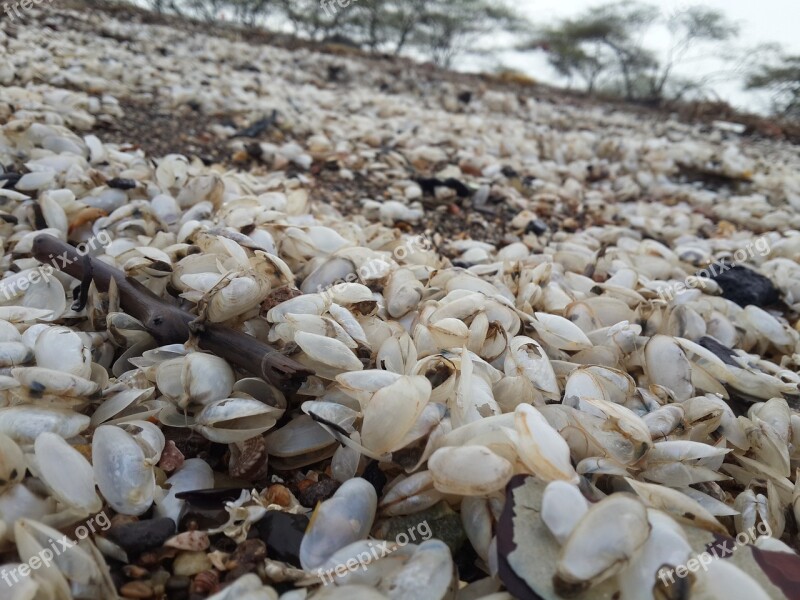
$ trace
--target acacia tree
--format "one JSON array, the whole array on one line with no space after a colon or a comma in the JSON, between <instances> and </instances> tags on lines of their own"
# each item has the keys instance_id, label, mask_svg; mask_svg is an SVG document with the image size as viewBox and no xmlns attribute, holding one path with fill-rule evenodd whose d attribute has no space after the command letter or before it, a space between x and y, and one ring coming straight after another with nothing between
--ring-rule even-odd
<instances>
[{"instance_id":1,"label":"acacia tree","mask_svg":"<svg viewBox=\"0 0 800 600\"><path fill-rule=\"evenodd\" d=\"M490 0L359 0L344 8L331 7L329 14L320 10L318 2L311 0L280 0L283 12L294 27L296 33L316 39L340 35L373 52L390 52L396 54L411 50L426 57L443 66L449 65L455 55L464 51L480 35L498 30L519 30L527 23L501 2Z\"/></svg>"},{"instance_id":2,"label":"acacia tree","mask_svg":"<svg viewBox=\"0 0 800 600\"><path fill-rule=\"evenodd\" d=\"M720 12L700 6L692 6L670 14L665 14L657 7L628 0L595 7L575 18L562 20L555 25L541 29L537 37L522 48L545 51L550 64L565 78L581 80L586 91L591 94L601 87L615 95L619 95L629 100L646 100L658 102L684 93L692 88L675 77L675 68L701 57L691 53L700 45L727 41L737 32L737 27L726 19ZM647 35L655 26L663 26L670 35L671 43L668 52L662 56L643 44Z\"/></svg>"},{"instance_id":3,"label":"acacia tree","mask_svg":"<svg viewBox=\"0 0 800 600\"><path fill-rule=\"evenodd\" d=\"M346 24L351 36L363 46L373 52L384 51L399 55L410 42L412 33L419 27L426 15L427 0L407 0L403 2L386 0L359 0L357 4L352 4L348 11Z\"/></svg>"},{"instance_id":4,"label":"acacia tree","mask_svg":"<svg viewBox=\"0 0 800 600\"><path fill-rule=\"evenodd\" d=\"M295 34L313 39L317 39L334 36L341 33L343 15L342 11L325 11L320 6L319 0L278 0L277 9L293 28Z\"/></svg>"},{"instance_id":5,"label":"acacia tree","mask_svg":"<svg viewBox=\"0 0 800 600\"><path fill-rule=\"evenodd\" d=\"M662 61L658 61L655 69L646 75L650 97L660 99L665 97L667 86L671 81L676 66L704 58L701 54L692 56L691 51L696 47L703 44L724 42L730 39L738 33L738 26L730 21L718 11L695 5L666 16L666 26L672 37L672 43L666 56Z\"/></svg>"},{"instance_id":6,"label":"acacia tree","mask_svg":"<svg viewBox=\"0 0 800 600\"><path fill-rule=\"evenodd\" d=\"M767 63L763 63L753 70L747 80L746 84L748 89L768 90L772 96L772 109L775 114L783 117L800 120L800 55L786 55L780 54L777 58Z\"/></svg>"},{"instance_id":7,"label":"acacia tree","mask_svg":"<svg viewBox=\"0 0 800 600\"><path fill-rule=\"evenodd\" d=\"M253 27L268 16L280 18L291 27L296 35L319 41L326 40L344 41L374 52L390 52L396 54L409 51L427 58L443 66L449 66L456 55L465 51L481 36L496 31L522 31L528 26L527 22L504 4L504 0L352 0L346 8L334 0L322 3L318 0L149 0L153 9L159 12L167 10L212 21L222 16Z\"/></svg>"},{"instance_id":8,"label":"acacia tree","mask_svg":"<svg viewBox=\"0 0 800 600\"><path fill-rule=\"evenodd\" d=\"M528 24L526 20L502 2L487 0L432 0L426 3L417 25L410 35L410 42L413 47L427 56L440 66L450 66L454 57L467 51L479 37L501 30L507 32L516 33L526 30Z\"/></svg>"}]
</instances>

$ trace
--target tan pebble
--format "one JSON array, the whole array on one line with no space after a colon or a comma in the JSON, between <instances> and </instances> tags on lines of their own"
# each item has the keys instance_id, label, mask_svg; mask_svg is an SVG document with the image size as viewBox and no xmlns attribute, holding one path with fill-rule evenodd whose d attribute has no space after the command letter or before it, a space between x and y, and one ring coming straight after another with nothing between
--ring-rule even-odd
<instances>
[{"instance_id":1,"label":"tan pebble","mask_svg":"<svg viewBox=\"0 0 800 600\"><path fill-rule=\"evenodd\" d=\"M167 540L163 545L181 550L200 551L207 549L210 544L207 532L203 531L186 531L175 536Z\"/></svg>"},{"instance_id":2,"label":"tan pebble","mask_svg":"<svg viewBox=\"0 0 800 600\"><path fill-rule=\"evenodd\" d=\"M198 574L193 580L190 587L190 593L197 594L202 594L209 595L217 591L219 587L219 575L216 571L210 570Z\"/></svg>"},{"instance_id":3,"label":"tan pebble","mask_svg":"<svg viewBox=\"0 0 800 600\"><path fill-rule=\"evenodd\" d=\"M172 473L183 465L184 461L184 456L175 444L174 440L168 440L162 453L159 463L159 467L167 473Z\"/></svg>"},{"instance_id":4,"label":"tan pebble","mask_svg":"<svg viewBox=\"0 0 800 600\"><path fill-rule=\"evenodd\" d=\"M69 224L69 233L80 227L88 223L92 223L101 217L107 216L106 212L98 208L93 208L91 207L80 210L72 219Z\"/></svg>"},{"instance_id":5,"label":"tan pebble","mask_svg":"<svg viewBox=\"0 0 800 600\"><path fill-rule=\"evenodd\" d=\"M214 568L220 571L224 571L228 570L230 555L231 554L219 551L214 551L207 555Z\"/></svg>"},{"instance_id":6,"label":"tan pebble","mask_svg":"<svg viewBox=\"0 0 800 600\"><path fill-rule=\"evenodd\" d=\"M138 599L147 599L153 597L153 589L148 583L141 581L133 581L125 584L120 588L120 592L123 597Z\"/></svg>"},{"instance_id":7,"label":"tan pebble","mask_svg":"<svg viewBox=\"0 0 800 600\"><path fill-rule=\"evenodd\" d=\"M163 486L168 478L168 476L160 467L156 467L153 469L156 481L156 485Z\"/></svg>"},{"instance_id":8,"label":"tan pebble","mask_svg":"<svg viewBox=\"0 0 800 600\"><path fill-rule=\"evenodd\" d=\"M84 458L85 458L91 463L92 448L90 444L78 444L73 446L74 449L78 450Z\"/></svg>"},{"instance_id":9,"label":"tan pebble","mask_svg":"<svg viewBox=\"0 0 800 600\"><path fill-rule=\"evenodd\" d=\"M281 484L272 484L266 491L264 497L268 504L277 504L284 507L290 506L292 498L292 495L289 489L285 486Z\"/></svg>"},{"instance_id":10,"label":"tan pebble","mask_svg":"<svg viewBox=\"0 0 800 600\"><path fill-rule=\"evenodd\" d=\"M123 567L123 571L126 576L131 579L142 579L150 574L150 572L142 567L137 565L126 565Z\"/></svg>"},{"instance_id":11,"label":"tan pebble","mask_svg":"<svg viewBox=\"0 0 800 600\"><path fill-rule=\"evenodd\" d=\"M125 524L137 522L139 519L135 517L121 514L117 514L112 517L111 522L111 527L113 527Z\"/></svg>"},{"instance_id":12,"label":"tan pebble","mask_svg":"<svg viewBox=\"0 0 800 600\"><path fill-rule=\"evenodd\" d=\"M173 574L180 576L192 576L212 568L212 564L206 553L201 551L197 552L186 551L179 554L175 559L173 565Z\"/></svg>"}]
</instances>

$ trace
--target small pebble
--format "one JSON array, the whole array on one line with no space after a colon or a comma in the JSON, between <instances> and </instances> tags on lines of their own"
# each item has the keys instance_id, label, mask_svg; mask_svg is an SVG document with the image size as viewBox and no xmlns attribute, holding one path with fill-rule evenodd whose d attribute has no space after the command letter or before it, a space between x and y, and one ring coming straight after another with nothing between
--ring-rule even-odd
<instances>
[{"instance_id":1,"label":"small pebble","mask_svg":"<svg viewBox=\"0 0 800 600\"><path fill-rule=\"evenodd\" d=\"M206 553L201 551L193 552L188 551L178 554L173 563L173 571L174 575L191 577L203 571L210 570L212 565Z\"/></svg>"},{"instance_id":2,"label":"small pebble","mask_svg":"<svg viewBox=\"0 0 800 600\"><path fill-rule=\"evenodd\" d=\"M256 523L255 527L261 540L266 544L269 558L286 562L295 566L300 567L299 552L302 539L308 526L309 520L307 516L278 511L268 511L262 519Z\"/></svg>"},{"instance_id":3,"label":"small pebble","mask_svg":"<svg viewBox=\"0 0 800 600\"><path fill-rule=\"evenodd\" d=\"M311 508L315 507L317 503L325 500L333 495L340 485L340 483L333 479L328 478L305 485L299 489L297 496L298 500L303 506Z\"/></svg>"},{"instance_id":4,"label":"small pebble","mask_svg":"<svg viewBox=\"0 0 800 600\"><path fill-rule=\"evenodd\" d=\"M146 551L159 547L175 533L175 524L171 518L165 517L112 526L105 536L124 550L131 559Z\"/></svg>"},{"instance_id":5,"label":"small pebble","mask_svg":"<svg viewBox=\"0 0 800 600\"><path fill-rule=\"evenodd\" d=\"M120 588L121 595L126 598L141 599L153 598L154 593L153 589L150 584L142 581L133 581L125 584Z\"/></svg>"}]
</instances>

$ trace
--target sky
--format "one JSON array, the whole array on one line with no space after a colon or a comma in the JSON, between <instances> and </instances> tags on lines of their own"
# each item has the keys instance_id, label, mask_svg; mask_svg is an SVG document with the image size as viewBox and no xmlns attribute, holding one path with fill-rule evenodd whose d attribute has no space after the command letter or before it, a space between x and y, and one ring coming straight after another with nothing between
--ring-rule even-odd
<instances>
[{"instance_id":1,"label":"sky","mask_svg":"<svg viewBox=\"0 0 800 600\"><path fill-rule=\"evenodd\" d=\"M762 43L781 43L789 53L800 54L800 36L797 31L800 24L800 1L796 0L690 0L654 0L666 13L696 3L721 11L740 26L740 34L735 43L741 47L752 47ZM536 79L548 83L563 84L540 53L500 52L492 59L467 58L455 66L464 70L489 70L499 64L524 71ZM515 0L509 4L530 18L534 24L547 24L564 17L575 16L590 7L605 4L608 0ZM743 91L741 82L725 82L714 85L714 90L719 97L742 109L754 112L765 112L768 107L768 96L762 93ZM711 72L731 65L713 57L698 60L683 68L690 74L696 72ZM666 32L656 32L647 43L665 52L669 46L669 38Z\"/></svg>"}]
</instances>

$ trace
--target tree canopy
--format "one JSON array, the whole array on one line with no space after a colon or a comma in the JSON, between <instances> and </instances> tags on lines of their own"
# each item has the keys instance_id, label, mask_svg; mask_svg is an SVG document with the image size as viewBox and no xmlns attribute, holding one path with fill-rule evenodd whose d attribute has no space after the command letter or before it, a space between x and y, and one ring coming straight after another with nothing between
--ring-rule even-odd
<instances>
[{"instance_id":1,"label":"tree canopy","mask_svg":"<svg viewBox=\"0 0 800 600\"><path fill-rule=\"evenodd\" d=\"M690 53L700 45L727 41L735 35L739 28L718 11L698 5L686 7L673 13L666 13L653 5L624 0L592 8L573 18L564 19L554 25L541 28L535 37L524 48L545 51L550 63L558 73L570 80L580 80L587 92L594 93L600 88L607 92L633 100L661 101L680 96L691 87L674 74L676 66L697 59ZM670 38L669 49L664 56L645 45L646 34L657 26L664 27Z\"/></svg>"},{"instance_id":2,"label":"tree canopy","mask_svg":"<svg viewBox=\"0 0 800 600\"><path fill-rule=\"evenodd\" d=\"M800 120L800 55L789 55L779 54L776 58L769 62L760 65L754 68L747 80L747 88L765 90L771 93L772 99L772 108L775 113L788 118Z\"/></svg>"},{"instance_id":3,"label":"tree canopy","mask_svg":"<svg viewBox=\"0 0 800 600\"><path fill-rule=\"evenodd\" d=\"M277 19L288 25L295 34L315 40L338 40L347 42L372 51L398 54L409 51L427 58L442 66L449 66L456 55L467 51L480 36L499 30L514 32L524 30L528 25L525 19L501 1L491 0L351 0L347 6L341 6L337 0L234 0L150 0L155 10L190 14L210 21L223 17L241 22L247 25L254 25L268 18Z\"/></svg>"}]
</instances>

